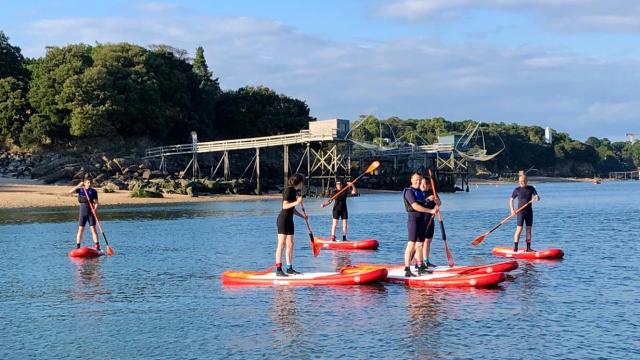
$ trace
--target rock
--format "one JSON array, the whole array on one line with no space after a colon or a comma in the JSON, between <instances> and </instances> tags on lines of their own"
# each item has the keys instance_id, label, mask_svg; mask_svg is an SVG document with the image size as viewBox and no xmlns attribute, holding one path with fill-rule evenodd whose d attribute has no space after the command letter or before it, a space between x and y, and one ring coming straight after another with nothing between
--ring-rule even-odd
<instances>
[{"instance_id":1,"label":"rock","mask_svg":"<svg viewBox=\"0 0 640 360\"><path fill-rule=\"evenodd\" d=\"M150 178L152 171L148 169L145 169L143 173L142 172L142 177L143 179L148 180Z\"/></svg>"}]
</instances>

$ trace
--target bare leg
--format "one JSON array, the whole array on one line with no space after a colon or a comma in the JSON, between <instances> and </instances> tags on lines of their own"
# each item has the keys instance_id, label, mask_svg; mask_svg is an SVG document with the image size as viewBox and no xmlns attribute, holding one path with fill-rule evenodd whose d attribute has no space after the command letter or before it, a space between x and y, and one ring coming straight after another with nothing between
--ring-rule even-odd
<instances>
[{"instance_id":1,"label":"bare leg","mask_svg":"<svg viewBox=\"0 0 640 360\"><path fill-rule=\"evenodd\" d=\"M294 235L286 235L286 259L287 265L291 265L292 263L293 250L294 240Z\"/></svg>"},{"instance_id":2,"label":"bare leg","mask_svg":"<svg viewBox=\"0 0 640 360\"><path fill-rule=\"evenodd\" d=\"M407 242L407 244L404 257L405 265L405 267L409 267L411 262L412 256L413 258L415 243L413 242Z\"/></svg>"},{"instance_id":3,"label":"bare leg","mask_svg":"<svg viewBox=\"0 0 640 360\"><path fill-rule=\"evenodd\" d=\"M84 226L79 226L76 238L76 244L79 246L82 242L83 238Z\"/></svg>"},{"instance_id":4,"label":"bare leg","mask_svg":"<svg viewBox=\"0 0 640 360\"><path fill-rule=\"evenodd\" d=\"M421 242L416 242L415 247L415 256L418 266L422 264L423 258L423 243Z\"/></svg>"},{"instance_id":5,"label":"bare leg","mask_svg":"<svg viewBox=\"0 0 640 360\"><path fill-rule=\"evenodd\" d=\"M343 219L342 222L342 229L343 239L346 239L348 227L347 219Z\"/></svg>"},{"instance_id":6,"label":"bare leg","mask_svg":"<svg viewBox=\"0 0 640 360\"><path fill-rule=\"evenodd\" d=\"M517 246L519 241L520 235L522 231L522 226L517 226L514 235L514 249L517 249Z\"/></svg>"},{"instance_id":7,"label":"bare leg","mask_svg":"<svg viewBox=\"0 0 640 360\"><path fill-rule=\"evenodd\" d=\"M94 243L94 244L99 245L99 240L97 232L95 226L90 226L90 231L91 231Z\"/></svg>"},{"instance_id":8,"label":"bare leg","mask_svg":"<svg viewBox=\"0 0 640 360\"><path fill-rule=\"evenodd\" d=\"M332 219L332 226L331 235L334 240L335 237L338 223L338 219Z\"/></svg>"},{"instance_id":9,"label":"bare leg","mask_svg":"<svg viewBox=\"0 0 640 360\"><path fill-rule=\"evenodd\" d=\"M283 247L285 242L286 235L282 234L278 234L277 245L275 257L276 257L275 262L276 264L281 263L281 259Z\"/></svg>"},{"instance_id":10,"label":"bare leg","mask_svg":"<svg viewBox=\"0 0 640 360\"><path fill-rule=\"evenodd\" d=\"M430 239L426 239L423 248L423 261L427 261L429 257L430 252L430 248L432 240L432 238L428 238Z\"/></svg>"}]
</instances>

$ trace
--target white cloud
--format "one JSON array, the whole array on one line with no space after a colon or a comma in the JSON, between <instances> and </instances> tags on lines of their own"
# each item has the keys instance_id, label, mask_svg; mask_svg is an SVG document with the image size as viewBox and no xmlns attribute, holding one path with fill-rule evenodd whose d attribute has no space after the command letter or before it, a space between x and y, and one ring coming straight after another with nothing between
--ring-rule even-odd
<instances>
[{"instance_id":1,"label":"white cloud","mask_svg":"<svg viewBox=\"0 0 640 360\"><path fill-rule=\"evenodd\" d=\"M636 61L606 61L580 57L570 54L535 48L503 48L479 44L447 45L428 38L411 38L356 43L332 41L304 34L295 29L276 22L251 18L175 17L169 18L81 18L44 20L30 24L29 31L39 43L39 53L25 55L32 56L43 55L45 45L61 45L80 42L129 42L144 45L162 43L192 51L202 44L210 67L220 79L223 88L236 88L246 85L265 85L287 95L305 100L312 110L312 115L322 118L338 117L356 119L359 115L375 109L386 116L396 115L403 118L441 116L454 120L472 118L484 121L520 122L550 126L580 138L592 135L613 137L633 130L633 116L639 112L634 98L640 78L640 64ZM24 49L33 49L35 44L28 44Z\"/></svg>"},{"instance_id":2,"label":"white cloud","mask_svg":"<svg viewBox=\"0 0 640 360\"><path fill-rule=\"evenodd\" d=\"M487 9L525 13L529 13L538 17L548 26L553 29L563 31L578 31L631 32L640 32L640 3L635 0L610 0L606 1L596 0L389 0L384 2L375 12L378 16L409 21L427 21L431 19L438 19L457 18L470 11Z\"/></svg>"},{"instance_id":3,"label":"white cloud","mask_svg":"<svg viewBox=\"0 0 640 360\"><path fill-rule=\"evenodd\" d=\"M134 5L133 7L138 10L153 12L162 12L174 10L178 9L180 7L176 4L169 3L153 2L143 3Z\"/></svg>"}]
</instances>

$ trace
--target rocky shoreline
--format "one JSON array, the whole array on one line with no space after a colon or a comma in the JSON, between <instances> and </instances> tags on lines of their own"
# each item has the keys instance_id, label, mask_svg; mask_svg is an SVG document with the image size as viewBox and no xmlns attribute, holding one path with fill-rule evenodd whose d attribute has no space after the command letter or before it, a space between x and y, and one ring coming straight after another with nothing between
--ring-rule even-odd
<instances>
[{"instance_id":1,"label":"rocky shoreline","mask_svg":"<svg viewBox=\"0 0 640 360\"><path fill-rule=\"evenodd\" d=\"M21 152L0 151L0 176L8 178L25 179L34 179L44 184L70 186L76 185L88 174L93 177L94 186L106 193L122 190L130 191L132 197L140 197L161 198L168 194L186 195L192 197L203 195L233 194L246 195L255 194L256 183L248 179L207 179L189 180L180 178L181 173L173 173L167 174L157 170L152 170L153 162L133 156L123 157L109 157L106 153L98 152L91 154L48 153L36 154Z\"/></svg>"}]
</instances>

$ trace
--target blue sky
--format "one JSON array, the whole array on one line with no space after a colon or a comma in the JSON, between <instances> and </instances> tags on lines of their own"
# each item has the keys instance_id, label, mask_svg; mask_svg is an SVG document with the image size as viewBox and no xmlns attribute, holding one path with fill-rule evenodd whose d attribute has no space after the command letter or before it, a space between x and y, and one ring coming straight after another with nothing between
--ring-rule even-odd
<instances>
[{"instance_id":1,"label":"blue sky","mask_svg":"<svg viewBox=\"0 0 640 360\"><path fill-rule=\"evenodd\" d=\"M277 91L306 101L315 117L357 119L360 114L373 114L382 117L420 118L442 116L450 120L474 119L490 122L512 122L550 126L582 140L591 135L622 141L628 131L640 133L640 46L640 2L625 0L389 0L259 1L255 0L158 2L114 1L96 2L61 0L19 2L1 0L0 27L27 57L44 56L46 46L59 46L71 43L128 42L144 45L164 43L193 52L196 47L202 45L209 64L225 90L248 85L265 85Z\"/></svg>"}]
</instances>

